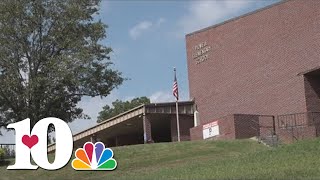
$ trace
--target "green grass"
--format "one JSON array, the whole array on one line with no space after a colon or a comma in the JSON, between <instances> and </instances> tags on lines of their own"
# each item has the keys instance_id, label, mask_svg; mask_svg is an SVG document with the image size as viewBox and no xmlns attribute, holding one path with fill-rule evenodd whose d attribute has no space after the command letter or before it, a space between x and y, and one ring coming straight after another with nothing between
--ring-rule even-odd
<instances>
[{"instance_id":1,"label":"green grass","mask_svg":"<svg viewBox=\"0 0 320 180\"><path fill-rule=\"evenodd\" d=\"M76 171L71 168L70 164L60 170L54 171L48 171L40 168L36 171L28 170L6 170L6 166L0 167L0 179L7 180L14 179L47 180L64 179L74 180L83 179L91 179L95 180L106 179L320 179L320 138L315 140L303 141L290 145L286 145L273 149L249 140L221 141L203 141L172 143L165 143L141 145L128 146L113 148L118 165L116 171Z\"/></svg>"}]
</instances>

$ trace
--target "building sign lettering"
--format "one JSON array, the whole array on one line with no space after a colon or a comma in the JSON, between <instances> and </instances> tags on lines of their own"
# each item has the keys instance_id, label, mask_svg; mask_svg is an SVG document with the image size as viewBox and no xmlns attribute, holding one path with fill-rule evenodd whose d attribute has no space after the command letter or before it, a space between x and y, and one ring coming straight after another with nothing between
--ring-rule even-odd
<instances>
[{"instance_id":1,"label":"building sign lettering","mask_svg":"<svg viewBox=\"0 0 320 180\"><path fill-rule=\"evenodd\" d=\"M200 43L195 46L194 45L193 51L194 49L194 54L193 52L192 57L196 62L196 64L198 64L202 62L207 60L208 58L208 53L211 49L211 46L208 45L207 42L204 42Z\"/></svg>"}]
</instances>

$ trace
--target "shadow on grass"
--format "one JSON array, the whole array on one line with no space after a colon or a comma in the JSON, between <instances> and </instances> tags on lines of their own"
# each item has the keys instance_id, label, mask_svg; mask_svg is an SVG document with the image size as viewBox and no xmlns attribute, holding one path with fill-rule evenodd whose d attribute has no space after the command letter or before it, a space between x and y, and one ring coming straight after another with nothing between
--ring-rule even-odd
<instances>
[{"instance_id":1,"label":"shadow on grass","mask_svg":"<svg viewBox=\"0 0 320 180\"><path fill-rule=\"evenodd\" d=\"M10 161L8 160L1 160L0 163L0 167L5 166L6 166L10 165Z\"/></svg>"}]
</instances>

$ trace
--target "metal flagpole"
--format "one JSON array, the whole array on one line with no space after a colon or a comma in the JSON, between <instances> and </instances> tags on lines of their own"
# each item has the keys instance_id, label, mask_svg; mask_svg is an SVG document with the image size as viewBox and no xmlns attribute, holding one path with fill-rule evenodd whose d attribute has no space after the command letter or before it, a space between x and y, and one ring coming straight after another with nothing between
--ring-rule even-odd
<instances>
[{"instance_id":1,"label":"metal flagpole","mask_svg":"<svg viewBox=\"0 0 320 180\"><path fill-rule=\"evenodd\" d=\"M177 130L177 134L178 142L180 142L180 132L179 117L178 102L178 98L179 100L178 95L179 97L178 92L178 87L176 75L176 68L174 68L174 91L176 91L175 98L176 96L176 116Z\"/></svg>"},{"instance_id":2,"label":"metal flagpole","mask_svg":"<svg viewBox=\"0 0 320 180\"><path fill-rule=\"evenodd\" d=\"M176 100L176 116L177 126L177 130L178 142L180 142L180 132L179 121L179 117L178 104L178 100Z\"/></svg>"}]
</instances>

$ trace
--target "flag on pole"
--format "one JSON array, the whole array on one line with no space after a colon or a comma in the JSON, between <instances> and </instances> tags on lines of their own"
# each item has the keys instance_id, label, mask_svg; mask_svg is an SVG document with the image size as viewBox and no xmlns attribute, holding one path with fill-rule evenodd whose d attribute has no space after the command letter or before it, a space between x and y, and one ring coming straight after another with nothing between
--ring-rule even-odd
<instances>
[{"instance_id":1,"label":"flag on pole","mask_svg":"<svg viewBox=\"0 0 320 180\"><path fill-rule=\"evenodd\" d=\"M173 91L173 95L175 96L176 100L176 116L177 120L176 118L177 124L177 139L179 143L180 141L180 132L179 117L178 102L179 97L178 92L178 85L176 75L176 68L174 68L174 76Z\"/></svg>"},{"instance_id":2,"label":"flag on pole","mask_svg":"<svg viewBox=\"0 0 320 180\"><path fill-rule=\"evenodd\" d=\"M178 102L179 99L178 88L178 85L176 75L176 70L174 67L174 77L173 90L173 94Z\"/></svg>"}]
</instances>

